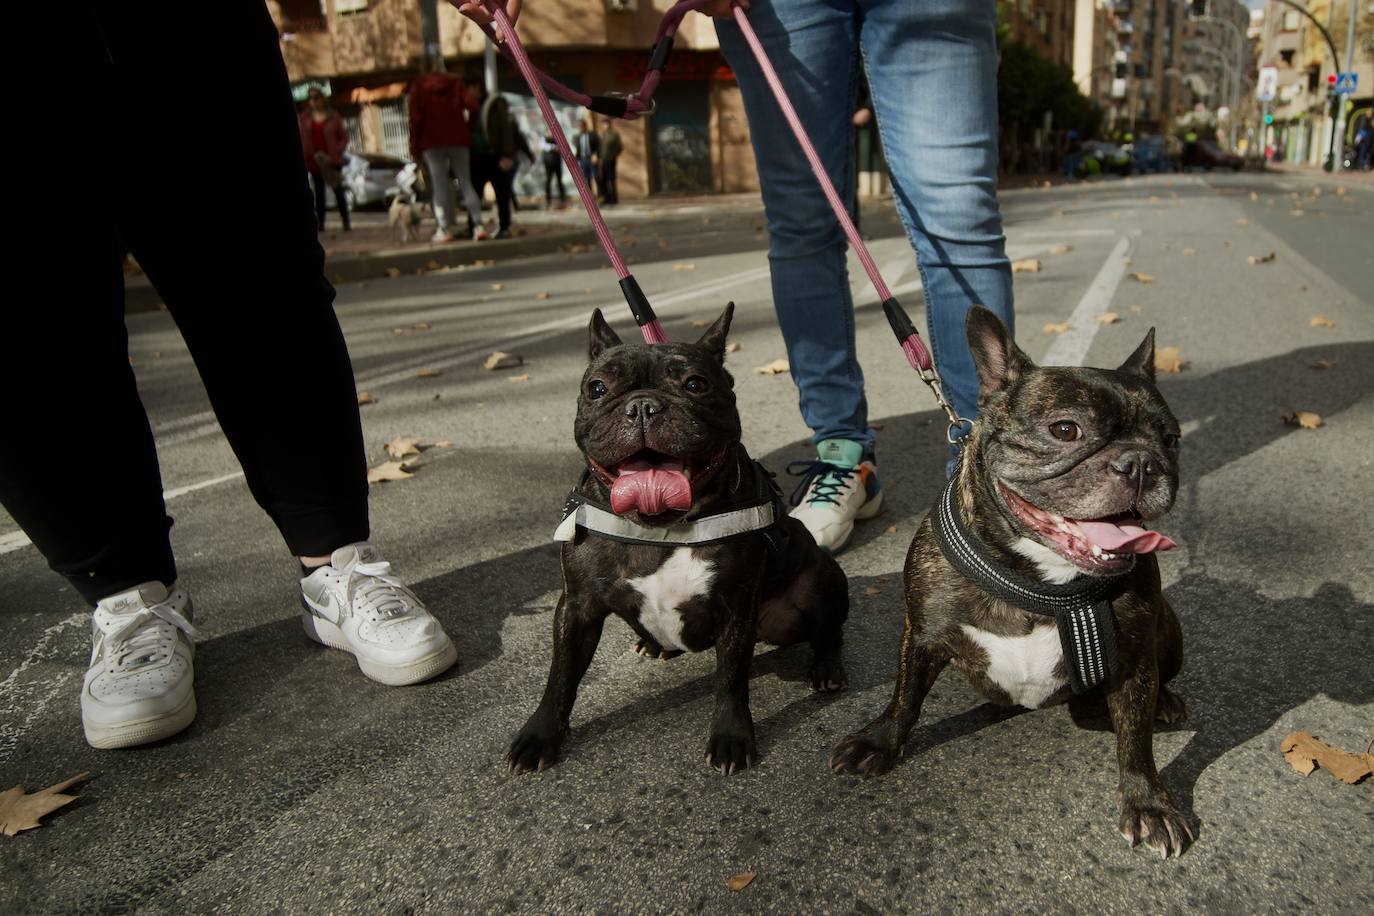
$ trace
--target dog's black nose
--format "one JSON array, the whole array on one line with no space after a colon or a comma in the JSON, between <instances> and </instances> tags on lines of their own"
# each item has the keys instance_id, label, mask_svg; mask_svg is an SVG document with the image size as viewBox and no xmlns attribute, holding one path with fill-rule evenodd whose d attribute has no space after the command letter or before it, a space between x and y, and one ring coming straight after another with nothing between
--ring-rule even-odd
<instances>
[{"instance_id":1,"label":"dog's black nose","mask_svg":"<svg viewBox=\"0 0 1374 916\"><path fill-rule=\"evenodd\" d=\"M1109 466L1114 471L1124 476L1134 479L1144 478L1147 480L1156 476L1162 471L1154 456L1143 450L1134 450L1125 452L1112 461Z\"/></svg>"},{"instance_id":2,"label":"dog's black nose","mask_svg":"<svg viewBox=\"0 0 1374 916\"><path fill-rule=\"evenodd\" d=\"M648 395L640 395L629 398L624 404L623 408L625 416L631 419L645 421L658 414L663 412L665 404L659 399Z\"/></svg>"}]
</instances>

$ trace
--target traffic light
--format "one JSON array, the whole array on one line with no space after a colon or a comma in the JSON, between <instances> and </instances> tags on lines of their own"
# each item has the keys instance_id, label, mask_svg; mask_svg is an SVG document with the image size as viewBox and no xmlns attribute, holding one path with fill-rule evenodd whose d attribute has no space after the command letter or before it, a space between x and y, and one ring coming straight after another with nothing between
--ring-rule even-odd
<instances>
[{"instance_id":1,"label":"traffic light","mask_svg":"<svg viewBox=\"0 0 1374 916\"><path fill-rule=\"evenodd\" d=\"M1272 114L1266 113L1264 116L1264 123L1266 126L1272 124L1274 119Z\"/></svg>"},{"instance_id":2,"label":"traffic light","mask_svg":"<svg viewBox=\"0 0 1374 916\"><path fill-rule=\"evenodd\" d=\"M1327 75L1327 83L1329 89L1334 89L1337 82L1337 76L1334 72Z\"/></svg>"}]
</instances>

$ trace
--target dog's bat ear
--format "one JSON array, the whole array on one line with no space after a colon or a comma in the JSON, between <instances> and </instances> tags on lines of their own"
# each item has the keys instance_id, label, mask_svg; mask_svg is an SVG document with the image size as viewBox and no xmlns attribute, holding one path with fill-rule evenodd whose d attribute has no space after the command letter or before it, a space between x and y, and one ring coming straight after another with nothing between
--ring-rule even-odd
<instances>
[{"instance_id":1,"label":"dog's bat ear","mask_svg":"<svg viewBox=\"0 0 1374 916\"><path fill-rule=\"evenodd\" d=\"M723 363L725 355L726 342L732 319L734 308L734 303L729 301L721 314L707 329L697 343L699 346L707 348Z\"/></svg>"},{"instance_id":2,"label":"dog's bat ear","mask_svg":"<svg viewBox=\"0 0 1374 916\"><path fill-rule=\"evenodd\" d=\"M979 379L980 399L1010 386L1027 370L1034 367L1034 363L1016 344L1009 330L995 313L981 305L974 304L970 309L966 322L966 333Z\"/></svg>"},{"instance_id":3,"label":"dog's bat ear","mask_svg":"<svg viewBox=\"0 0 1374 916\"><path fill-rule=\"evenodd\" d=\"M595 309L593 313L589 327L589 359L594 360L600 356L605 350L622 344L621 339L605 320L600 309Z\"/></svg>"},{"instance_id":4,"label":"dog's bat ear","mask_svg":"<svg viewBox=\"0 0 1374 916\"><path fill-rule=\"evenodd\" d=\"M1130 373L1143 377L1151 382L1155 382L1155 328L1151 327L1142 342L1132 354L1118 367L1118 371Z\"/></svg>"}]
</instances>

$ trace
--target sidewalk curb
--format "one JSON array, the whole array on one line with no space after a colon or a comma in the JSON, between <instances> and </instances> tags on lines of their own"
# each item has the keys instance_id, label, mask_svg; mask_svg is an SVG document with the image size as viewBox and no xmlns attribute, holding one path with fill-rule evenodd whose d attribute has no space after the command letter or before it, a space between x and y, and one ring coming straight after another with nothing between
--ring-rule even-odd
<instances>
[{"instance_id":1,"label":"sidewalk curb","mask_svg":"<svg viewBox=\"0 0 1374 916\"><path fill-rule=\"evenodd\" d=\"M470 242L416 248L388 250L364 254L337 255L326 259L325 274L332 284L339 285L388 277L388 270L397 270L402 277L432 269L470 264L480 260L514 258L556 253L568 244L597 244L592 228L583 229L508 239L494 239L478 243ZM125 276L125 315L161 310L162 298L145 275Z\"/></svg>"}]
</instances>

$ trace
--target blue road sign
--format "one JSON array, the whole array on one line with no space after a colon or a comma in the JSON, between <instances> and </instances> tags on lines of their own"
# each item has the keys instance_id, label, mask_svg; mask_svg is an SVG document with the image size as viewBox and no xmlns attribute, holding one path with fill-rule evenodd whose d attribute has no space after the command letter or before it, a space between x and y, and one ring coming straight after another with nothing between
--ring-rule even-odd
<instances>
[{"instance_id":1,"label":"blue road sign","mask_svg":"<svg viewBox=\"0 0 1374 916\"><path fill-rule=\"evenodd\" d=\"M1343 94L1352 95L1357 91L1358 73L1354 72L1343 72L1338 75L1335 87L1335 91L1339 94Z\"/></svg>"}]
</instances>

